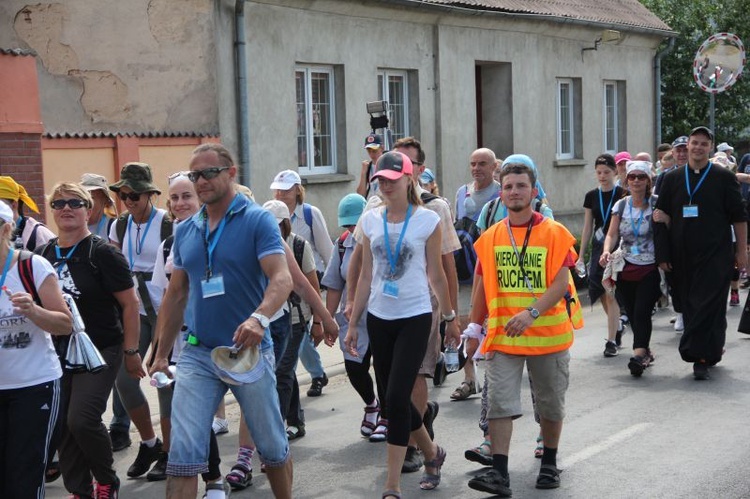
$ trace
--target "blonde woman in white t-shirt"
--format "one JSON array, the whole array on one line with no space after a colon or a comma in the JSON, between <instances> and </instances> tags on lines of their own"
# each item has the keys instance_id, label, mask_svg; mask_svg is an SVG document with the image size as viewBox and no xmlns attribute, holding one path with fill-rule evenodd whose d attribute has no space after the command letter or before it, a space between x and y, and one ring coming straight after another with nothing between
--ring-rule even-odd
<instances>
[{"instance_id":1,"label":"blonde woman in white t-shirt","mask_svg":"<svg viewBox=\"0 0 750 499\"><path fill-rule=\"evenodd\" d=\"M357 324L362 314L367 310L367 324L376 375L386 388L385 404L389 415L387 474L383 498L401 498L400 475L410 435L414 438L425 455L425 472L420 481L420 489L431 490L439 486L442 466L446 456L445 450L431 440L423 424L421 415L411 402L411 391L426 350L431 327L432 313L429 292L430 285L438 298L443 318L447 323L446 340L458 342L460 334L451 305L446 278L441 265L441 234L438 215L422 207L411 178L413 167L409 158L401 152L390 152L380 157L373 177L378 179L384 206L365 213L360 221L363 231L363 262L345 344L350 354L356 356L358 335Z\"/></svg>"}]
</instances>

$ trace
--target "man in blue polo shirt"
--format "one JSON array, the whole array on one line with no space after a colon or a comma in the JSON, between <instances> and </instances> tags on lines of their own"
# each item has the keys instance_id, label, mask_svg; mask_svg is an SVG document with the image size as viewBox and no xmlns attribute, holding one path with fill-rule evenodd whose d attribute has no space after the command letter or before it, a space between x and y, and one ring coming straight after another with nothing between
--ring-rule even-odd
<instances>
[{"instance_id":1,"label":"man in blue polo shirt","mask_svg":"<svg viewBox=\"0 0 750 499\"><path fill-rule=\"evenodd\" d=\"M186 305L192 312L185 317L189 332L188 341L178 361L172 412L172 439L167 470L167 498L195 497L197 493L197 475L207 471L209 439L213 415L228 387L237 399L253 436L275 497L290 498L292 487L292 467L285 427L281 415L275 386L273 349L268 327L269 319L282 305L293 288L277 224L272 215L242 195L235 193L234 184L237 169L228 150L220 144L204 144L194 150L188 175L204 205L200 212L177 227L173 249L174 271L160 310L157 331L161 340L150 372L167 371L169 350L182 326ZM220 378L211 356L212 349L223 346L260 350L258 365L247 373L253 381L228 384Z\"/></svg>"}]
</instances>

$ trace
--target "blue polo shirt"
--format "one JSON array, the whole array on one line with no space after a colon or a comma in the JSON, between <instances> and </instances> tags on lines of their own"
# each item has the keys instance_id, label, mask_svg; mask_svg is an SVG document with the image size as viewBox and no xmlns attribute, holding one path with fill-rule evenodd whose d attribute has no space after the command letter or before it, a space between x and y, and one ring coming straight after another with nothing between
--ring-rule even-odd
<instances>
[{"instance_id":1,"label":"blue polo shirt","mask_svg":"<svg viewBox=\"0 0 750 499\"><path fill-rule=\"evenodd\" d=\"M210 348L232 345L232 338L237 327L251 316L262 300L268 281L260 265L260 260L268 255L284 254L279 228L273 216L243 195L237 194L223 230L213 253L212 270L214 276L220 274L224 281L224 295L203 298L201 280L205 279L207 266L207 252L204 240L207 220L203 209L176 228L173 250L175 268L185 271L189 279L189 293L187 309L193 313L186 313L185 319L189 329L203 345ZM268 328L260 347L263 350L273 347ZM209 237L214 238L217 227Z\"/></svg>"}]
</instances>

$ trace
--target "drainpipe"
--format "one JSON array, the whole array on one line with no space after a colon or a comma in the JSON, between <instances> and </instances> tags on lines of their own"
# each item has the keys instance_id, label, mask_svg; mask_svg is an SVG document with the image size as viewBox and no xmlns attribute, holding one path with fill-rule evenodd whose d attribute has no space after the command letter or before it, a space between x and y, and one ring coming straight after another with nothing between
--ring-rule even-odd
<instances>
[{"instance_id":1,"label":"drainpipe","mask_svg":"<svg viewBox=\"0 0 750 499\"><path fill-rule=\"evenodd\" d=\"M658 146L662 141L661 129L662 121L662 117L661 78L661 60L673 50L675 43L675 37L671 36L667 47L655 55L654 60L655 95L656 100L655 105L655 146Z\"/></svg>"},{"instance_id":2,"label":"drainpipe","mask_svg":"<svg viewBox=\"0 0 750 499\"><path fill-rule=\"evenodd\" d=\"M249 117L247 83L246 40L244 7L245 9L245 0L236 0L234 22L235 20L235 38L234 42L236 71L236 94L238 114L238 128L239 158L241 177L244 184L251 188L251 177L249 152Z\"/></svg>"}]
</instances>

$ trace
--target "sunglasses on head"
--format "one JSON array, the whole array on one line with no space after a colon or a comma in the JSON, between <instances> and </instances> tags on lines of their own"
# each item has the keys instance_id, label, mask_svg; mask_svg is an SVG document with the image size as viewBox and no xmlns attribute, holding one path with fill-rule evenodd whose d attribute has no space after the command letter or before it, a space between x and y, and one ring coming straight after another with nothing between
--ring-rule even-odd
<instances>
[{"instance_id":1,"label":"sunglasses on head","mask_svg":"<svg viewBox=\"0 0 750 499\"><path fill-rule=\"evenodd\" d=\"M222 166L220 167L211 167L200 170L194 170L187 173L187 176L191 182L195 183L202 177L207 180L210 180L215 178L222 172L231 168L226 166Z\"/></svg>"},{"instance_id":2,"label":"sunglasses on head","mask_svg":"<svg viewBox=\"0 0 750 499\"><path fill-rule=\"evenodd\" d=\"M645 174L628 174L627 176L627 180L645 180L649 179L649 175Z\"/></svg>"},{"instance_id":3,"label":"sunglasses on head","mask_svg":"<svg viewBox=\"0 0 750 499\"><path fill-rule=\"evenodd\" d=\"M168 183L170 184L175 180L180 177L188 177L190 172L188 171L178 171L168 176Z\"/></svg>"},{"instance_id":4,"label":"sunglasses on head","mask_svg":"<svg viewBox=\"0 0 750 499\"><path fill-rule=\"evenodd\" d=\"M64 209L66 205L73 209L78 209L89 206L87 202L83 200L75 198L70 199L59 199L55 200L50 203L52 210L60 210Z\"/></svg>"},{"instance_id":5,"label":"sunglasses on head","mask_svg":"<svg viewBox=\"0 0 750 499\"><path fill-rule=\"evenodd\" d=\"M143 193L139 193L133 192L127 193L120 191L119 193L118 191L118 196L122 202L123 201L130 200L134 202L139 201Z\"/></svg>"}]
</instances>

